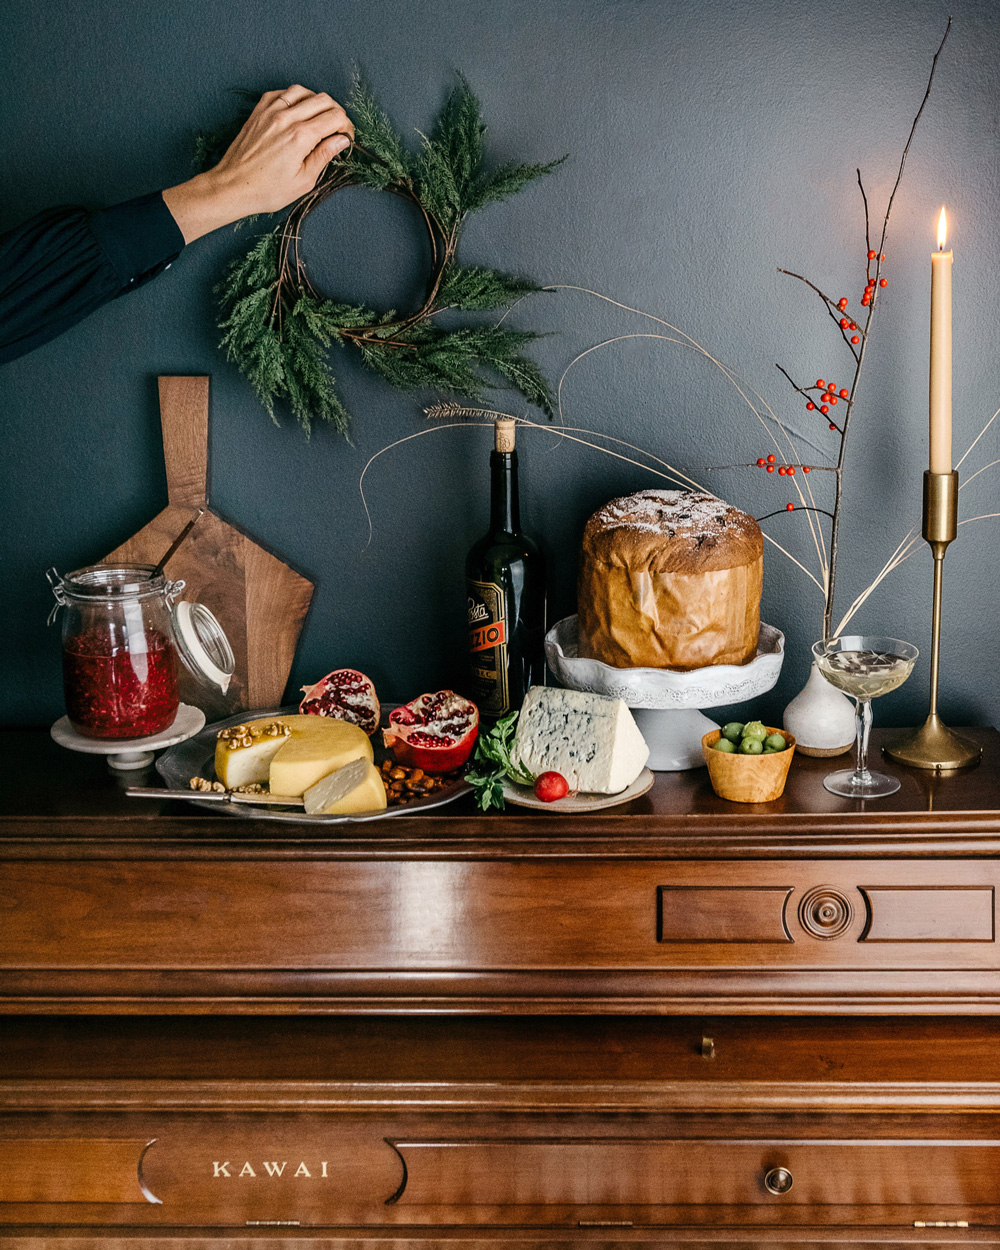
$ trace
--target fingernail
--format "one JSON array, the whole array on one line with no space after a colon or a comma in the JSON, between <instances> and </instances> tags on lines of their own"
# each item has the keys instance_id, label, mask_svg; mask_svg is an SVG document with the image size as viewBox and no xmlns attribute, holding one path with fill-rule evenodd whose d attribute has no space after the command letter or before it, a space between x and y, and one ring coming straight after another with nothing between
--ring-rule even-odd
<instances>
[{"instance_id":1,"label":"fingernail","mask_svg":"<svg viewBox=\"0 0 1000 1250\"><path fill-rule=\"evenodd\" d=\"M338 153L343 151L350 146L351 142L350 138L345 135L339 136L339 140L335 150Z\"/></svg>"}]
</instances>

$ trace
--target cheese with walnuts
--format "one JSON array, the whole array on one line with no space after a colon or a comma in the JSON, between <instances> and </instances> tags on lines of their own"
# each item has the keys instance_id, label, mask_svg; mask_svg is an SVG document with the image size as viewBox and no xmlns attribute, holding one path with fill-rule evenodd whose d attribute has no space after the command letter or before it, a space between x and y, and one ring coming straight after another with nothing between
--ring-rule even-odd
<instances>
[{"instance_id":1,"label":"cheese with walnuts","mask_svg":"<svg viewBox=\"0 0 1000 1250\"><path fill-rule=\"evenodd\" d=\"M357 726L341 720L311 715L286 715L255 720L220 732L217 740L215 766L218 779L229 789L250 783L267 781L272 795L299 796L323 777L357 759L373 760L373 748L368 735Z\"/></svg>"},{"instance_id":2,"label":"cheese with walnuts","mask_svg":"<svg viewBox=\"0 0 1000 1250\"><path fill-rule=\"evenodd\" d=\"M649 749L626 704L620 699L585 692L533 686L526 695L519 717L511 755L533 775L555 770L565 777L571 790L608 794L621 793L639 776L649 756Z\"/></svg>"}]
</instances>

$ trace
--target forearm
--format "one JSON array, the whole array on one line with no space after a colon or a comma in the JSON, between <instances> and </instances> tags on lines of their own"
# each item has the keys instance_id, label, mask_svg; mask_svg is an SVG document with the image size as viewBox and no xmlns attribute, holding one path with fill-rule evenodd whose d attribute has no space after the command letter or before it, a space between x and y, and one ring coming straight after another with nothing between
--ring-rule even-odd
<instances>
[{"instance_id":1,"label":"forearm","mask_svg":"<svg viewBox=\"0 0 1000 1250\"><path fill-rule=\"evenodd\" d=\"M212 169L189 180L163 191L163 199L182 233L186 244L224 226L235 222L257 211L245 185L241 186L238 180Z\"/></svg>"}]
</instances>

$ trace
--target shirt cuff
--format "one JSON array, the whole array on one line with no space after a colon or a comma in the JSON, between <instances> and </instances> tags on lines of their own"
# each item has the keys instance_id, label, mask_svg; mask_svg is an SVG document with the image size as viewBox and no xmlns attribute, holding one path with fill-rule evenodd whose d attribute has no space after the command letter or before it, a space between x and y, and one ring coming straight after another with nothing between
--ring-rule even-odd
<instances>
[{"instance_id":1,"label":"shirt cuff","mask_svg":"<svg viewBox=\"0 0 1000 1250\"><path fill-rule=\"evenodd\" d=\"M163 200L161 192L156 191L99 211L90 216L90 225L98 244L116 272L121 285L121 293L141 285L161 272L177 257L184 246L183 234Z\"/></svg>"}]
</instances>

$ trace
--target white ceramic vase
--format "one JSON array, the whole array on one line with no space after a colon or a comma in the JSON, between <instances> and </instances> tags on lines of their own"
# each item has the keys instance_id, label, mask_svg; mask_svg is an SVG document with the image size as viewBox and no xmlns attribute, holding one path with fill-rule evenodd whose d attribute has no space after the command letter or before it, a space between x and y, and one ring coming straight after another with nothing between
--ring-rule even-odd
<instances>
[{"instance_id":1,"label":"white ceramic vase","mask_svg":"<svg viewBox=\"0 0 1000 1250\"><path fill-rule=\"evenodd\" d=\"M856 739L856 719L854 702L824 679L814 660L805 687L787 706L784 712L784 727L796 737L796 750L808 756L829 757L841 755L850 749Z\"/></svg>"}]
</instances>

